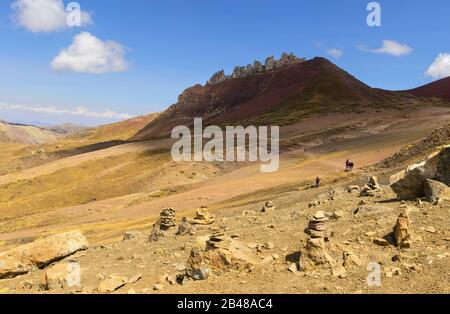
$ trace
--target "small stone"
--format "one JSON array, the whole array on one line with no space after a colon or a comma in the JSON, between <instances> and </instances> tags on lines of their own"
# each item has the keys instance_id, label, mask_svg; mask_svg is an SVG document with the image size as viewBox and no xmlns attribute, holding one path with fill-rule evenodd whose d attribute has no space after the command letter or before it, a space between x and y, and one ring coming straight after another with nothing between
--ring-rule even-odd
<instances>
[{"instance_id":1,"label":"small stone","mask_svg":"<svg viewBox=\"0 0 450 314\"><path fill-rule=\"evenodd\" d=\"M127 294L133 294L133 295L138 293L136 292L133 288L129 290L128 289Z\"/></svg>"},{"instance_id":2,"label":"small stone","mask_svg":"<svg viewBox=\"0 0 450 314\"><path fill-rule=\"evenodd\" d=\"M320 220L326 218L325 213L323 211L319 211L312 217L315 219Z\"/></svg>"},{"instance_id":3,"label":"small stone","mask_svg":"<svg viewBox=\"0 0 450 314\"><path fill-rule=\"evenodd\" d=\"M288 268L288 270L292 272L292 273L296 273L298 271L298 267L297 267L296 263L291 263Z\"/></svg>"},{"instance_id":4,"label":"small stone","mask_svg":"<svg viewBox=\"0 0 450 314\"><path fill-rule=\"evenodd\" d=\"M426 227L425 230L426 231L430 233L434 233L433 234L437 232L435 228L430 226L431 227Z\"/></svg>"},{"instance_id":5,"label":"small stone","mask_svg":"<svg viewBox=\"0 0 450 314\"><path fill-rule=\"evenodd\" d=\"M130 278L129 281L130 284L133 284L139 281L143 276L142 274L136 274L136 275Z\"/></svg>"},{"instance_id":6,"label":"small stone","mask_svg":"<svg viewBox=\"0 0 450 314\"><path fill-rule=\"evenodd\" d=\"M342 266L338 266L333 269L332 272L333 277L341 278L342 279L347 277L347 273L345 268Z\"/></svg>"},{"instance_id":7,"label":"small stone","mask_svg":"<svg viewBox=\"0 0 450 314\"><path fill-rule=\"evenodd\" d=\"M385 239L382 238L378 238L373 241L373 242L378 245L381 246L385 247L389 246L389 242Z\"/></svg>"},{"instance_id":8,"label":"small stone","mask_svg":"<svg viewBox=\"0 0 450 314\"><path fill-rule=\"evenodd\" d=\"M98 291L102 293L107 293L115 291L120 288L124 286L128 281L127 277L122 276L112 275L105 280L101 282L97 288Z\"/></svg>"},{"instance_id":9,"label":"small stone","mask_svg":"<svg viewBox=\"0 0 450 314\"><path fill-rule=\"evenodd\" d=\"M153 286L153 290L158 291L160 291L164 289L164 286L160 284L156 284Z\"/></svg>"},{"instance_id":10,"label":"small stone","mask_svg":"<svg viewBox=\"0 0 450 314\"><path fill-rule=\"evenodd\" d=\"M272 250L274 248L274 244L270 242L266 242L263 244L263 248L267 250Z\"/></svg>"}]
</instances>

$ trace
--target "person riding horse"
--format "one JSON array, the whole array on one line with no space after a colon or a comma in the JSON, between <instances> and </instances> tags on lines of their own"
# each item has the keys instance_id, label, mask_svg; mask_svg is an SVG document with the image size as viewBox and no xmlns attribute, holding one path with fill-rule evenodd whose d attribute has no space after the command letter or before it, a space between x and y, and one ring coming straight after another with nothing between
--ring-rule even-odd
<instances>
[{"instance_id":1,"label":"person riding horse","mask_svg":"<svg viewBox=\"0 0 450 314\"><path fill-rule=\"evenodd\" d=\"M346 162L346 171L352 171L354 167L354 163L348 159Z\"/></svg>"}]
</instances>

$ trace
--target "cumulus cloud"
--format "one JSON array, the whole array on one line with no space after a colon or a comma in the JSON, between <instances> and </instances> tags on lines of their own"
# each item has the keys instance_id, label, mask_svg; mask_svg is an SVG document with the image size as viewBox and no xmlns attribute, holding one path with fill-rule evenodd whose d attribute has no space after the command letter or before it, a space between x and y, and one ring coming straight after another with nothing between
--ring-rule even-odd
<instances>
[{"instance_id":1,"label":"cumulus cloud","mask_svg":"<svg viewBox=\"0 0 450 314\"><path fill-rule=\"evenodd\" d=\"M62 49L59 54L55 57L51 63L51 67L54 71L61 72L72 72L98 74L112 72L121 72L127 70L127 63L125 59L125 48L119 43L112 41L103 41L87 32L83 32L73 38L73 43L67 48Z\"/></svg>"},{"instance_id":2,"label":"cumulus cloud","mask_svg":"<svg viewBox=\"0 0 450 314\"><path fill-rule=\"evenodd\" d=\"M386 54L398 57L411 54L413 50L414 49L405 44L402 44L396 41L392 40L383 40L383 42L382 47L375 49L370 49L362 45L358 45L358 49L362 51L382 54Z\"/></svg>"},{"instance_id":3,"label":"cumulus cloud","mask_svg":"<svg viewBox=\"0 0 450 314\"><path fill-rule=\"evenodd\" d=\"M338 59L343 56L343 50L341 49L330 49L329 51L328 49L328 54L333 57L337 59Z\"/></svg>"},{"instance_id":4,"label":"cumulus cloud","mask_svg":"<svg viewBox=\"0 0 450 314\"><path fill-rule=\"evenodd\" d=\"M61 30L69 27L67 20L68 13L69 13L64 5L63 0L17 0L12 3L13 15L12 17L16 24L23 27L29 31L34 33L43 32L52 32ZM85 11L81 11L81 26L86 26L92 24L91 14Z\"/></svg>"},{"instance_id":5,"label":"cumulus cloud","mask_svg":"<svg viewBox=\"0 0 450 314\"><path fill-rule=\"evenodd\" d=\"M436 59L434 61L429 67L425 74L435 79L439 79L443 78L448 77L450 76L450 53L440 53Z\"/></svg>"},{"instance_id":6,"label":"cumulus cloud","mask_svg":"<svg viewBox=\"0 0 450 314\"><path fill-rule=\"evenodd\" d=\"M132 116L126 113L118 113L111 110L107 110L102 112L97 112L81 106L73 109L63 109L52 106L32 106L16 104L1 103L0 101L0 109L5 110L13 110L24 111L41 114L63 115L80 116L89 118L112 119L128 119L132 117Z\"/></svg>"}]
</instances>

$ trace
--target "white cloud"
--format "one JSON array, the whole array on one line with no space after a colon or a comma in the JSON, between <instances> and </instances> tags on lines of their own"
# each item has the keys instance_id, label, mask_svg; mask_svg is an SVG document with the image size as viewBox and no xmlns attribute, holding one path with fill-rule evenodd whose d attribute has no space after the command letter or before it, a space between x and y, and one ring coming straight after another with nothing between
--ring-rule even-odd
<instances>
[{"instance_id":1,"label":"white cloud","mask_svg":"<svg viewBox=\"0 0 450 314\"><path fill-rule=\"evenodd\" d=\"M448 77L450 76L450 53L440 53L436 59L434 61L429 67L425 74L435 79L439 79L443 78Z\"/></svg>"},{"instance_id":2,"label":"white cloud","mask_svg":"<svg viewBox=\"0 0 450 314\"><path fill-rule=\"evenodd\" d=\"M3 103L0 102L0 110L14 110L31 112L41 114L66 115L77 116L81 116L89 118L112 119L128 119L132 117L132 116L126 113L119 113L109 110L101 112L96 112L81 106L73 109L62 109L52 106L32 106Z\"/></svg>"},{"instance_id":3,"label":"white cloud","mask_svg":"<svg viewBox=\"0 0 450 314\"><path fill-rule=\"evenodd\" d=\"M31 32L37 33L38 32L52 32L61 30L69 27L67 23L67 16L69 12L66 9L62 0L16 0L11 6L14 12L13 15L13 19L17 25L21 26ZM81 26L86 26L92 24L91 14L85 11L81 11Z\"/></svg>"},{"instance_id":4,"label":"white cloud","mask_svg":"<svg viewBox=\"0 0 450 314\"><path fill-rule=\"evenodd\" d=\"M329 51L328 49L328 54L337 59L338 59L343 56L343 50L341 49L330 49Z\"/></svg>"},{"instance_id":5,"label":"white cloud","mask_svg":"<svg viewBox=\"0 0 450 314\"><path fill-rule=\"evenodd\" d=\"M371 52L375 53L392 55L398 57L410 54L413 50L414 49L405 44L402 44L396 41L392 40L383 40L383 44L382 47L375 49L370 49L362 45L357 46L359 50L367 52Z\"/></svg>"},{"instance_id":6,"label":"white cloud","mask_svg":"<svg viewBox=\"0 0 450 314\"><path fill-rule=\"evenodd\" d=\"M73 38L73 42L69 47L61 50L59 54L55 57L51 63L51 67L54 71L61 72L72 72L98 74L112 72L121 72L127 70L127 63L124 57L125 53L125 48L117 42L111 41L103 41L87 32L83 32Z\"/></svg>"}]
</instances>

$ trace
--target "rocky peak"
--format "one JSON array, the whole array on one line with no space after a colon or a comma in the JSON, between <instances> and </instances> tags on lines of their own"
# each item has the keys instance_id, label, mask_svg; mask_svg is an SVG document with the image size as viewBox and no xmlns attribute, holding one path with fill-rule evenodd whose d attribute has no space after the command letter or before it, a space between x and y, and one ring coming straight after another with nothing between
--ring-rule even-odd
<instances>
[{"instance_id":1,"label":"rocky peak","mask_svg":"<svg viewBox=\"0 0 450 314\"><path fill-rule=\"evenodd\" d=\"M256 60L253 64L249 64L245 66L236 66L233 71L232 75L226 75L224 70L217 72L207 81L207 85L212 85L217 84L230 79L237 79L259 74L279 69L292 64L303 62L305 61L305 59L296 57L293 53L283 53L280 59L276 60L274 56L271 56L266 59L264 64Z\"/></svg>"}]
</instances>

